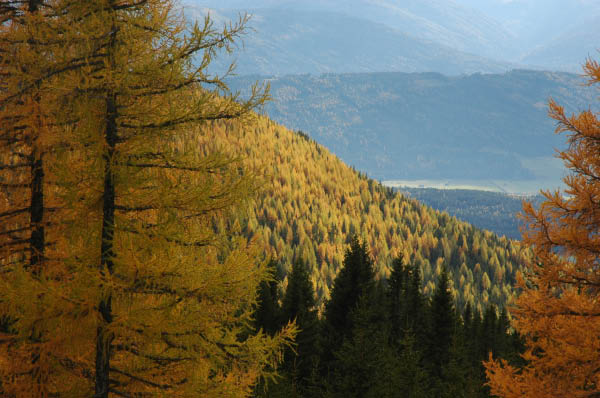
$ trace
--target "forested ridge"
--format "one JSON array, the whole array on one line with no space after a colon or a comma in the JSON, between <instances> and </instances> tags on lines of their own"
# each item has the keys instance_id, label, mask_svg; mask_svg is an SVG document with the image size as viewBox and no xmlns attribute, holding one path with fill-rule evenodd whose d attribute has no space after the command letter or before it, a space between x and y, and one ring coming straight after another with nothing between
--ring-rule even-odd
<instances>
[{"instance_id":1,"label":"forested ridge","mask_svg":"<svg viewBox=\"0 0 600 398\"><path fill-rule=\"evenodd\" d=\"M398 190L421 202L438 210L445 211L461 220L468 222L480 228L490 230L500 236L506 236L507 238L521 240L521 234L519 228L521 224L516 215L521 212L523 200L531 201L538 207L543 200L543 196L539 195L525 197L496 192L492 192L470 189L445 189L400 187Z\"/></svg>"},{"instance_id":2,"label":"forested ridge","mask_svg":"<svg viewBox=\"0 0 600 398\"><path fill-rule=\"evenodd\" d=\"M423 292L430 296L443 267L448 269L457 307L462 310L467 302L482 313L489 303L502 307L516 295L512 285L527 255L517 241L507 239L460 221L444 212L437 211L390 189L347 166L328 150L300 132L293 132L265 117L260 117L251 128L240 128L237 124L226 122L212 123L201 135L199 146L206 148L218 147L244 159L246 165L262 175L264 186L243 226L245 233L260 239L265 246L266 253L278 262L284 277L281 288L285 290L291 265L298 257L307 261L320 305L329 295L333 281L342 264L344 249L354 234L365 240L373 257L377 277L383 279L389 277L393 258L402 257L405 262L419 267L423 276Z\"/></svg>"}]
</instances>

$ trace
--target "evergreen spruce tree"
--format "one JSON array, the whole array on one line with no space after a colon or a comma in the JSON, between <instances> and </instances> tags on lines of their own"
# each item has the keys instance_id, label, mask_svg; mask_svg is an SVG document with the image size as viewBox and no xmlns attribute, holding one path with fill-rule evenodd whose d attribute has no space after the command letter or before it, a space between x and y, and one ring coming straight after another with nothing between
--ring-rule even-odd
<instances>
[{"instance_id":1,"label":"evergreen spruce tree","mask_svg":"<svg viewBox=\"0 0 600 398\"><path fill-rule=\"evenodd\" d=\"M405 313L407 309L406 301L407 297L406 291L409 277L407 269L401 258L397 258L392 263L392 270L387 284L388 294L389 315L390 329L390 336L392 343L398 343L405 329Z\"/></svg>"},{"instance_id":2,"label":"evergreen spruce tree","mask_svg":"<svg viewBox=\"0 0 600 398\"><path fill-rule=\"evenodd\" d=\"M463 320L463 332L465 336L465 341L469 341L470 339L470 334L472 329L473 323L473 310L470 302L466 303L462 318Z\"/></svg>"},{"instance_id":3,"label":"evergreen spruce tree","mask_svg":"<svg viewBox=\"0 0 600 398\"><path fill-rule=\"evenodd\" d=\"M322 360L326 373L334 358L334 352L339 348L345 337L351 335L352 325L351 313L357 305L361 296L371 297L375 288L375 275L372 260L369 254L365 243L361 243L357 237L353 235L350 245L345 254L342 268L335 279L331 295L325 306L323 325L323 351Z\"/></svg>"},{"instance_id":4,"label":"evergreen spruce tree","mask_svg":"<svg viewBox=\"0 0 600 398\"><path fill-rule=\"evenodd\" d=\"M429 364L430 372L433 377L439 380L443 379L442 369L450 362L450 349L452 344L455 327L455 313L453 299L450 290L448 273L444 267L438 281L431 303L430 326L428 334L429 343L427 349L427 360Z\"/></svg>"},{"instance_id":5,"label":"evergreen spruce tree","mask_svg":"<svg viewBox=\"0 0 600 398\"><path fill-rule=\"evenodd\" d=\"M430 385L430 378L428 373L423 364L422 352L418 349L417 344L418 340L414 334L409 332L405 334L400 343L399 365L398 380L398 392L397 396L408 398L425 398L431 396Z\"/></svg>"},{"instance_id":6,"label":"evergreen spruce tree","mask_svg":"<svg viewBox=\"0 0 600 398\"><path fill-rule=\"evenodd\" d=\"M373 299L367 295L362 295L355 309L351 313L352 329L350 333L346 335L340 348L334 353L335 357L333 376L330 382L330 391L334 397L347 398L388 398L397 397L402 387L400 373L401 365L400 360L389 343L389 325L384 321L382 307L374 305Z\"/></svg>"},{"instance_id":7,"label":"evergreen spruce tree","mask_svg":"<svg viewBox=\"0 0 600 398\"><path fill-rule=\"evenodd\" d=\"M412 330L415 335L418 343L422 344L426 341L427 327L428 307L426 304L426 300L422 293L421 286L422 281L420 268L416 264L409 267L409 276L406 294L406 307L404 325L405 330Z\"/></svg>"},{"instance_id":8,"label":"evergreen spruce tree","mask_svg":"<svg viewBox=\"0 0 600 398\"><path fill-rule=\"evenodd\" d=\"M403 338L405 333L412 333L417 336L419 344L424 342L426 315L425 300L421 292L421 278L418 266L411 266L405 265L401 259L395 259L392 265L392 271L389 278L387 288L389 315L389 319L391 330L390 334L391 340L394 344L398 345L399 341Z\"/></svg>"},{"instance_id":9,"label":"evergreen spruce tree","mask_svg":"<svg viewBox=\"0 0 600 398\"><path fill-rule=\"evenodd\" d=\"M479 355L482 360L487 358L490 353L492 353L494 357L497 352L498 335L497 324L498 319L495 305L489 305L486 309L483 316L479 339L480 343L480 351Z\"/></svg>"},{"instance_id":10,"label":"evergreen spruce tree","mask_svg":"<svg viewBox=\"0 0 600 398\"><path fill-rule=\"evenodd\" d=\"M256 330L262 330L272 336L281 328L281 309L279 304L278 291L278 280L275 278L277 273L277 262L271 259L267 266L270 275L268 279L261 282L258 289L257 305L254 314L254 322Z\"/></svg>"},{"instance_id":11,"label":"evergreen spruce tree","mask_svg":"<svg viewBox=\"0 0 600 398\"><path fill-rule=\"evenodd\" d=\"M301 394L305 392L309 386L311 378L317 366L319 358L319 349L318 345L319 331L314 289L306 263L301 259L297 259L292 266L292 271L288 277L288 285L283 299L281 316L283 323L294 321L299 330L296 337L294 350L287 349L284 354L284 360L282 368L289 376L294 386L294 390Z\"/></svg>"},{"instance_id":12,"label":"evergreen spruce tree","mask_svg":"<svg viewBox=\"0 0 600 398\"><path fill-rule=\"evenodd\" d=\"M497 319L496 324L496 329L495 333L497 338L495 350L495 355L507 359L511 354L511 336L509 331L510 325L507 312L505 308L503 307Z\"/></svg>"}]
</instances>

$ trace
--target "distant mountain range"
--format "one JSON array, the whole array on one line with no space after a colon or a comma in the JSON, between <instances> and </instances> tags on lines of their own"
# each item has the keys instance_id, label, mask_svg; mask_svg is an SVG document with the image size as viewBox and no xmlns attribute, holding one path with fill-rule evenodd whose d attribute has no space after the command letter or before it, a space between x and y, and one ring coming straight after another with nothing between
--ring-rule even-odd
<instances>
[{"instance_id":1,"label":"distant mountain range","mask_svg":"<svg viewBox=\"0 0 600 398\"><path fill-rule=\"evenodd\" d=\"M403 0L399 2L389 0L184 0L185 15L192 21L209 13L219 21L227 21L247 11L253 16L250 25L254 30L245 38L244 48L226 61L237 60L240 74L274 74L279 75L300 73L393 71L418 72L432 71L447 74L459 74L476 72L491 73L506 71L519 67L580 72L580 67L587 56L598 56L600 29L600 0Z\"/></svg>"},{"instance_id":2,"label":"distant mountain range","mask_svg":"<svg viewBox=\"0 0 600 398\"><path fill-rule=\"evenodd\" d=\"M600 16L600 2L595 0L461 0L455 0L461 5L473 8L495 19L512 35L517 39L513 44L523 58L538 48L551 46L554 42L564 40L569 36L571 31L589 32L594 39L591 43L579 41L573 36L570 44L578 53L576 61L580 61L582 56L582 49L589 45L599 46L599 25L593 23L594 17ZM562 54L565 59L571 55Z\"/></svg>"},{"instance_id":3,"label":"distant mountain range","mask_svg":"<svg viewBox=\"0 0 600 398\"><path fill-rule=\"evenodd\" d=\"M212 64L216 71L224 71L234 60L237 64L236 72L242 74L273 74L277 75L332 72L435 71L452 75L477 72L502 72L514 66L510 64L467 53L428 39L413 36L381 23L329 11L297 10L281 8L251 10L251 31L244 38L244 46L231 56L223 54ZM210 10L211 16L219 22L234 19L238 16L239 10ZM190 6L185 12L198 18L208 11Z\"/></svg>"},{"instance_id":4,"label":"distant mountain range","mask_svg":"<svg viewBox=\"0 0 600 398\"><path fill-rule=\"evenodd\" d=\"M600 61L600 15L586 19L581 24L574 27L553 38L554 39L545 44L537 47L523 57L522 62L543 65L551 69L558 70L570 70L579 72L583 69L581 67L587 57Z\"/></svg>"},{"instance_id":5,"label":"distant mountain range","mask_svg":"<svg viewBox=\"0 0 600 398\"><path fill-rule=\"evenodd\" d=\"M383 180L410 179L531 180L548 178L558 182L561 177L560 161L553 159L554 148L564 147L565 137L554 134L555 122L547 116L547 101L552 96L569 111L585 110L596 100L597 90L584 85L581 77L572 74L517 70L503 74L479 74L457 77L449 77L434 73L392 73L301 75L264 78L256 76L237 77L230 80L232 89L244 87L257 80L269 81L274 100L264 109L271 118L294 129L301 130L331 150L349 164L375 178Z\"/></svg>"}]
</instances>

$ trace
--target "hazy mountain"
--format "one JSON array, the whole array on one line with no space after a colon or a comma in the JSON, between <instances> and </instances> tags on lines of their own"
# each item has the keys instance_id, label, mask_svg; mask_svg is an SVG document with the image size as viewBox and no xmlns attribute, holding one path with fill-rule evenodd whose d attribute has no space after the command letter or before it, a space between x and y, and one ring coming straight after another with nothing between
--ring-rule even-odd
<instances>
[{"instance_id":1,"label":"hazy mountain","mask_svg":"<svg viewBox=\"0 0 600 398\"><path fill-rule=\"evenodd\" d=\"M243 0L187 0L185 7L188 17L192 19L205 15L209 7L218 20L224 21L247 10L255 15L251 25L255 30L246 37L246 47L238 56L240 74L260 73L273 74L376 71L435 71L443 73L500 72L522 65L531 68L580 72L580 65L587 55L596 56L598 25L596 17L600 17L600 0L404 0L400 2L389 0Z\"/></svg>"},{"instance_id":2,"label":"hazy mountain","mask_svg":"<svg viewBox=\"0 0 600 398\"><path fill-rule=\"evenodd\" d=\"M504 74L449 77L432 73L389 73L306 76L288 76L269 79L274 99L266 108L266 112L275 120L293 128L302 130L329 148L346 162L380 180L409 179L469 179L530 180L552 178L557 182L561 176L561 169L555 170L554 148L562 147L566 137L554 134L555 123L547 115L547 101L551 96L571 111L585 109L596 100L597 90L584 86L580 77L571 74L527 71L519 70ZM258 77L238 77L231 81L232 87L245 87Z\"/></svg>"},{"instance_id":3,"label":"hazy mountain","mask_svg":"<svg viewBox=\"0 0 600 398\"><path fill-rule=\"evenodd\" d=\"M555 38L549 43L536 48L522 58L522 62L541 65L545 65L553 69L560 70L567 70L579 73L582 73L582 65L587 57L591 57L596 60L600 60L600 14L594 18L587 19L579 25L569 30Z\"/></svg>"},{"instance_id":4,"label":"hazy mountain","mask_svg":"<svg viewBox=\"0 0 600 398\"><path fill-rule=\"evenodd\" d=\"M383 24L413 36L434 41L462 51L490 57L496 56L508 49L510 34L500 23L471 7L466 7L453 0L404 0L400 1L386 0L256 0L249 1L230 0L187 0L188 4L219 9L231 8L240 9L275 8L290 10L305 10L341 13Z\"/></svg>"},{"instance_id":5,"label":"hazy mountain","mask_svg":"<svg viewBox=\"0 0 600 398\"><path fill-rule=\"evenodd\" d=\"M456 74L478 72L500 72L510 69L510 65L459 51L435 42L411 36L386 25L355 17L328 11L306 11L275 8L253 10L250 25L253 29L244 39L244 44L232 57L222 56L213 64L216 70L222 70L233 61L237 62L237 72L241 74L290 74L335 72L422 71L435 71L447 74ZM211 14L218 22L237 17L238 11L211 10ZM189 7L185 10L188 18L198 18L207 13L204 9Z\"/></svg>"},{"instance_id":6,"label":"hazy mountain","mask_svg":"<svg viewBox=\"0 0 600 398\"><path fill-rule=\"evenodd\" d=\"M547 68L569 70L579 73L581 70L580 66L585 57L589 54L597 57L598 40L600 33L598 25L600 14L600 1L594 0L455 0L461 4L476 9L500 22L504 28L517 38L512 45L516 52L510 61L542 65Z\"/></svg>"}]
</instances>

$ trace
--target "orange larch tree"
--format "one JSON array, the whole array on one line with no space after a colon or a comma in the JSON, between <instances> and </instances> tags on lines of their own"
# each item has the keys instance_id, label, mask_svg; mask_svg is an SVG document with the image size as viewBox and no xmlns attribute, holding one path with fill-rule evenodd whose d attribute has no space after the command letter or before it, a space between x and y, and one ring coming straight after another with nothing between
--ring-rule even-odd
<instances>
[{"instance_id":1,"label":"orange larch tree","mask_svg":"<svg viewBox=\"0 0 600 398\"><path fill-rule=\"evenodd\" d=\"M55 190L49 190L48 179L52 180L51 173L45 165L46 157L52 150L51 138L56 127L56 122L52 115L56 99L48 85L55 77L52 71L57 71L58 62L49 62L55 50L60 43L59 37L49 40L45 34L45 21L53 11L41 0L1 2L0 12L0 136L0 271L9 279L23 271L30 279L39 282L45 275L56 274L52 267L59 266L57 251L46 248L55 246L57 234L56 210L58 206ZM5 332L3 349L12 345L21 336L29 341L29 349L2 351L0 355L11 359L0 369L0 380L8 374L20 376L11 378L15 383L2 383L0 394L12 395L9 384L25 386L31 395L47 397L47 362L43 360L45 353L52 349L51 339L41 339L42 328L33 324L18 331L17 324L22 321L15 313L7 308L11 305L5 296L0 299L0 331ZM38 309L40 315L45 309L41 305ZM50 229L54 235L47 239ZM37 291L38 295L43 296L42 291Z\"/></svg>"},{"instance_id":2,"label":"orange larch tree","mask_svg":"<svg viewBox=\"0 0 600 398\"><path fill-rule=\"evenodd\" d=\"M563 179L568 188L563 191L544 192L546 200L537 210L529 203L524 204L524 242L531 246L535 254L533 263L529 265L527 274L518 279L522 291L512 312L514 328L526 338L526 352L522 355L527 364L522 368L515 368L504 361L490 360L485 364L492 394L504 398L527 398L600 397L600 121L597 114L590 109L568 117L563 107L551 100L549 104L549 115L557 121L557 133L568 133L568 148L557 153L571 172ZM591 85L600 83L600 64L589 59L583 67Z\"/></svg>"}]
</instances>

